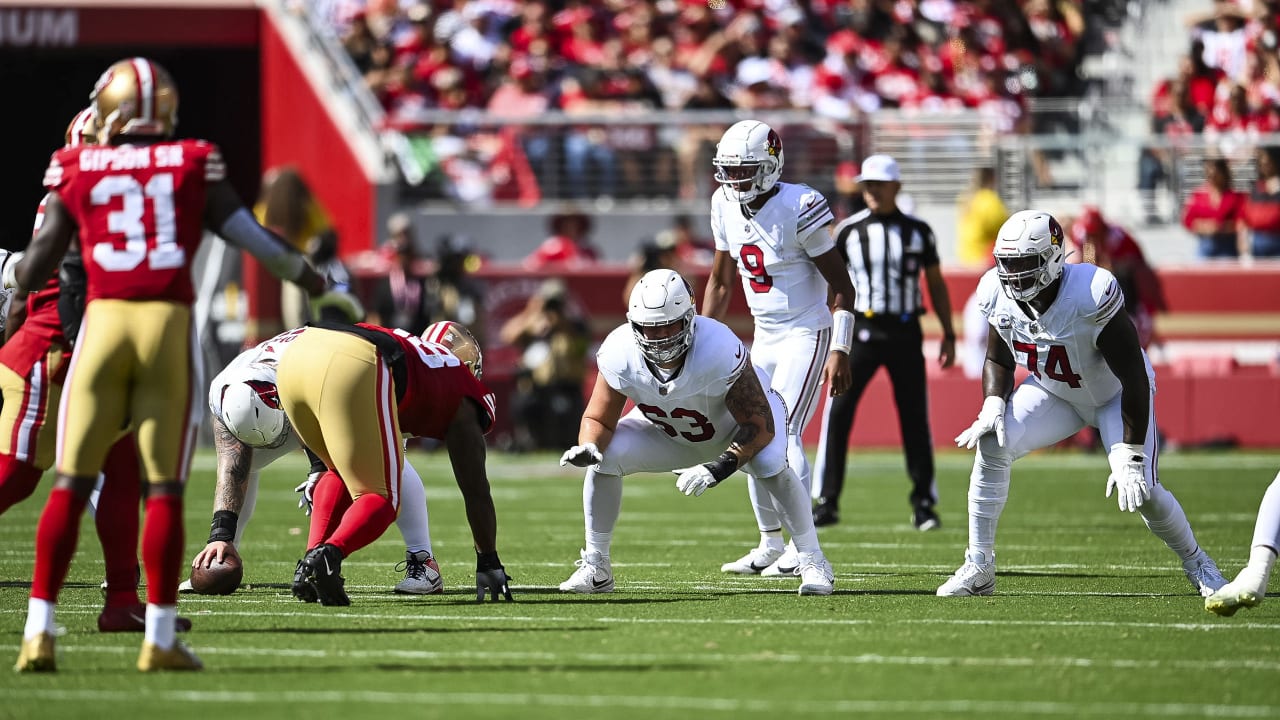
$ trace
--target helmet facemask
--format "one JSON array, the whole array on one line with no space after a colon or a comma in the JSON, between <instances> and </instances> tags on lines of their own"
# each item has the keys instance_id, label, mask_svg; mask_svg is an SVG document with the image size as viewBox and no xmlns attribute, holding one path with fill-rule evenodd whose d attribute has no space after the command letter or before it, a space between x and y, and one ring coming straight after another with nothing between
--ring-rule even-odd
<instances>
[{"instance_id":1,"label":"helmet facemask","mask_svg":"<svg viewBox=\"0 0 1280 720\"><path fill-rule=\"evenodd\" d=\"M1053 216L1041 211L1028 210L1016 213L1004 223L997 234L993 255L996 261L996 272L1006 295L1015 300L1030 301L1061 277L1065 261L1064 234L1061 226Z\"/></svg>"},{"instance_id":2,"label":"helmet facemask","mask_svg":"<svg viewBox=\"0 0 1280 720\"><path fill-rule=\"evenodd\" d=\"M1005 292L1013 299L1023 301L1031 300L1056 279L1049 271L1049 262L1054 248L1047 248L1037 253L1014 255L996 255L997 273Z\"/></svg>"},{"instance_id":3,"label":"helmet facemask","mask_svg":"<svg viewBox=\"0 0 1280 720\"><path fill-rule=\"evenodd\" d=\"M683 357L692 344L694 313L691 309L682 316L674 321L662 323L643 323L632 321L631 325L634 335L643 355L651 362L660 366L671 363Z\"/></svg>"},{"instance_id":4,"label":"helmet facemask","mask_svg":"<svg viewBox=\"0 0 1280 720\"><path fill-rule=\"evenodd\" d=\"M658 269L645 274L632 290L628 305L627 318L640 351L649 362L662 366L670 365L684 357L692 344L696 311L688 283L676 272L669 269Z\"/></svg>"},{"instance_id":5,"label":"helmet facemask","mask_svg":"<svg viewBox=\"0 0 1280 720\"><path fill-rule=\"evenodd\" d=\"M777 133L766 124L752 120L745 120L734 124L726 131L717 145L713 163L716 169L715 179L724 189L725 194L730 200L743 204L751 202L774 188L780 178L784 160L781 140Z\"/></svg>"}]
</instances>

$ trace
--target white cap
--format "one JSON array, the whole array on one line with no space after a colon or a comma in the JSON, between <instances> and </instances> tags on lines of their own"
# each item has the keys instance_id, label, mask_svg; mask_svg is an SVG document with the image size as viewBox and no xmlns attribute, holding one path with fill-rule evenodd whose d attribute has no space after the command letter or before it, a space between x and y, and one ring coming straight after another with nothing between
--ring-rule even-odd
<instances>
[{"instance_id":1,"label":"white cap","mask_svg":"<svg viewBox=\"0 0 1280 720\"><path fill-rule=\"evenodd\" d=\"M867 157L862 163L860 175L856 178L858 182L871 181L888 181L897 182L901 180L899 167L897 161L889 155L878 154Z\"/></svg>"}]
</instances>

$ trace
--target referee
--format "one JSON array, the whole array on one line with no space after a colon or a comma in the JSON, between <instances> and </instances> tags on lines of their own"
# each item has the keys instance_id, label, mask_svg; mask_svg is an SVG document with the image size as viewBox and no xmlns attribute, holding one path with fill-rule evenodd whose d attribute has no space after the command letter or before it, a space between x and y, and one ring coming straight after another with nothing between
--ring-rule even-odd
<instances>
[{"instance_id":1,"label":"referee","mask_svg":"<svg viewBox=\"0 0 1280 720\"><path fill-rule=\"evenodd\" d=\"M922 532L938 528L933 449L929 424L920 316L924 311L919 287L922 270L944 335L938 360L944 369L954 365L955 341L949 296L941 273L934 235L927 223L898 209L896 199L901 186L898 162L888 155L872 155L864 160L858 180L867 208L840 223L835 230L836 244L856 289L854 338L850 352L851 385L848 391L829 399L822 424L821 447L814 470L815 526L838 523L838 503L844 480L849 437L857 402L881 365L888 369L897 408L907 468L911 481L912 524Z\"/></svg>"}]
</instances>

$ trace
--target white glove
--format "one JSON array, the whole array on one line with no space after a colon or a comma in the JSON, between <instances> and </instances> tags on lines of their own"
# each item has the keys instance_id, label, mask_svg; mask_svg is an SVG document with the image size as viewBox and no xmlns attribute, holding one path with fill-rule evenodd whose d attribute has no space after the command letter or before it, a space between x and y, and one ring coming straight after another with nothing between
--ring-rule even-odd
<instances>
[{"instance_id":1,"label":"white glove","mask_svg":"<svg viewBox=\"0 0 1280 720\"><path fill-rule=\"evenodd\" d=\"M307 480L295 488L295 492L302 493L298 502L298 506L308 517L312 513L314 489L323 472L316 472L308 475Z\"/></svg>"},{"instance_id":2,"label":"white glove","mask_svg":"<svg viewBox=\"0 0 1280 720\"><path fill-rule=\"evenodd\" d=\"M677 489L685 495L699 496L709 488L716 486L719 482L712 474L709 468L703 464L686 468L673 470L679 476L676 482Z\"/></svg>"},{"instance_id":3,"label":"white glove","mask_svg":"<svg viewBox=\"0 0 1280 720\"><path fill-rule=\"evenodd\" d=\"M974 423L955 438L957 446L973 450L977 445L981 436L994 432L999 446L1004 448L1006 439L1005 432L1005 421L1004 416L1007 402L1002 398L994 396L988 396L984 401L983 405Z\"/></svg>"},{"instance_id":4,"label":"white glove","mask_svg":"<svg viewBox=\"0 0 1280 720\"><path fill-rule=\"evenodd\" d=\"M1117 492L1118 507L1122 511L1134 512L1152 495L1147 481L1145 469L1147 460L1143 447L1139 445L1126 443L1116 443L1111 446L1108 458L1112 471L1106 486L1106 497L1110 497L1114 488Z\"/></svg>"},{"instance_id":5,"label":"white glove","mask_svg":"<svg viewBox=\"0 0 1280 720\"><path fill-rule=\"evenodd\" d=\"M594 443L589 442L581 445L576 445L565 452L562 456L559 463L561 467L571 464L577 467L586 467L600 463L602 460L602 454Z\"/></svg>"},{"instance_id":6,"label":"white glove","mask_svg":"<svg viewBox=\"0 0 1280 720\"><path fill-rule=\"evenodd\" d=\"M7 290L12 290L17 289L16 272L16 266L23 256L24 252L12 252L0 249L0 286Z\"/></svg>"}]
</instances>

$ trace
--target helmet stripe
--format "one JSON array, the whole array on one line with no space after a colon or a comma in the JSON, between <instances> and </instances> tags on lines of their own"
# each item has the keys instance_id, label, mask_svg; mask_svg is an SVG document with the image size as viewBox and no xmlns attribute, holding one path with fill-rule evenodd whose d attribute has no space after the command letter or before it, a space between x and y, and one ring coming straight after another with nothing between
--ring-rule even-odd
<instances>
[{"instance_id":1,"label":"helmet stripe","mask_svg":"<svg viewBox=\"0 0 1280 720\"><path fill-rule=\"evenodd\" d=\"M154 113L154 75L150 61L145 58L138 57L132 59L137 86L137 95L140 105L138 118L144 122L151 122L155 120Z\"/></svg>"},{"instance_id":2,"label":"helmet stripe","mask_svg":"<svg viewBox=\"0 0 1280 720\"><path fill-rule=\"evenodd\" d=\"M93 114L92 108L87 108L80 111L75 117L72 122L68 143L70 147L77 147L84 144L83 137L90 124Z\"/></svg>"},{"instance_id":3,"label":"helmet stripe","mask_svg":"<svg viewBox=\"0 0 1280 720\"><path fill-rule=\"evenodd\" d=\"M433 324L428 330L428 334L425 339L431 342L438 343L442 342L453 326L452 322L445 321Z\"/></svg>"}]
</instances>

